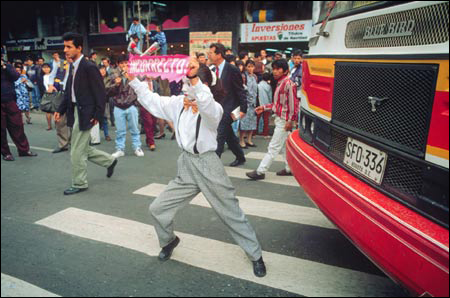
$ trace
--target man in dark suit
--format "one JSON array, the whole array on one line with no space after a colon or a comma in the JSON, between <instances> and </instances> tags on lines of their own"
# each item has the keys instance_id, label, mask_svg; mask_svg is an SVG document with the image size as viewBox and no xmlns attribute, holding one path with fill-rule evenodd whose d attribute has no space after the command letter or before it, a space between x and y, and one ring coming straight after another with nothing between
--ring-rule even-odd
<instances>
[{"instance_id":1,"label":"man in dark suit","mask_svg":"<svg viewBox=\"0 0 450 298\"><path fill-rule=\"evenodd\" d=\"M226 95L222 103L222 105L224 112L222 120L218 128L218 147L216 152L219 157L221 156L224 150L224 145L226 141L230 149L236 157L236 160L229 165L234 167L244 164L246 161L244 153L239 144L239 140L234 133L232 127L233 120L231 114L236 108L240 106L240 115L241 119L244 118L247 110L246 94L243 85L242 77L238 69L234 66L225 61L225 48L223 44L215 43L210 46L209 57L210 61L214 64L213 70L221 81Z\"/></svg>"},{"instance_id":2,"label":"man in dark suit","mask_svg":"<svg viewBox=\"0 0 450 298\"><path fill-rule=\"evenodd\" d=\"M55 114L55 120L60 122L60 116L67 113L67 126L73 127L71 143L72 181L72 187L64 191L65 195L75 194L88 189L87 174L87 165L86 160L107 168L107 177L111 177L115 166L117 162L111 155L102 151L95 149L89 145L90 135L90 131L92 127L103 120L106 98L106 93L102 77L97 67L85 59L82 53L83 43L83 39L82 35L75 33L67 33L63 36L64 46L64 52L74 61L69 68L69 77L65 89L65 97L58 110Z\"/></svg>"}]
</instances>

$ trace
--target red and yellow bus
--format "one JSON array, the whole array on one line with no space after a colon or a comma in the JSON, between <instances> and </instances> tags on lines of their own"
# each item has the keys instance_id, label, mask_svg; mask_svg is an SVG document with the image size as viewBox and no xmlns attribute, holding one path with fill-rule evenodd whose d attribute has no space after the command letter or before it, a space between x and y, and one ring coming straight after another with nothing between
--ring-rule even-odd
<instances>
[{"instance_id":1,"label":"red and yellow bus","mask_svg":"<svg viewBox=\"0 0 450 298\"><path fill-rule=\"evenodd\" d=\"M312 31L309 54L304 57L299 130L290 135L287 144L287 159L297 180L317 206L359 249L391 278L405 287L414 295L449 296L449 33L449 1L316 1L314 12L317 22Z\"/></svg>"}]
</instances>

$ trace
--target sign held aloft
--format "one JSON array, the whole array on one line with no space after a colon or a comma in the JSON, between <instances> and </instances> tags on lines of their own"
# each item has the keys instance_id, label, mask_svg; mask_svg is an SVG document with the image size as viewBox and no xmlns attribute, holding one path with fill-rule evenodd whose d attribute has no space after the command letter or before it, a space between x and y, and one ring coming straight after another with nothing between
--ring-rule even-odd
<instances>
[{"instance_id":1,"label":"sign held aloft","mask_svg":"<svg viewBox=\"0 0 450 298\"><path fill-rule=\"evenodd\" d=\"M179 81L189 72L188 66L190 57L185 55L157 56L148 56L130 55L129 62L129 67L128 72L137 76L160 77L163 79L167 79L170 81Z\"/></svg>"}]
</instances>

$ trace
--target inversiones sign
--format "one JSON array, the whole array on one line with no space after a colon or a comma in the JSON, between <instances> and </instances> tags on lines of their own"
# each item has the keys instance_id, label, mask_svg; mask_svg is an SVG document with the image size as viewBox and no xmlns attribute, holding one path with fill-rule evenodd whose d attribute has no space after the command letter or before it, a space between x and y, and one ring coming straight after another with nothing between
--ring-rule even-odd
<instances>
[{"instance_id":1,"label":"inversiones sign","mask_svg":"<svg viewBox=\"0 0 450 298\"><path fill-rule=\"evenodd\" d=\"M261 23L255 23L241 24L241 43L250 43L273 42L305 42L309 41L312 27L312 20L306 21L275 22Z\"/></svg>"},{"instance_id":2,"label":"inversiones sign","mask_svg":"<svg viewBox=\"0 0 450 298\"><path fill-rule=\"evenodd\" d=\"M130 55L129 62L129 73L136 75L144 75L150 77L161 77L161 79L167 79L170 81L179 81L188 73L189 56L182 55L162 56L148 56Z\"/></svg>"}]
</instances>

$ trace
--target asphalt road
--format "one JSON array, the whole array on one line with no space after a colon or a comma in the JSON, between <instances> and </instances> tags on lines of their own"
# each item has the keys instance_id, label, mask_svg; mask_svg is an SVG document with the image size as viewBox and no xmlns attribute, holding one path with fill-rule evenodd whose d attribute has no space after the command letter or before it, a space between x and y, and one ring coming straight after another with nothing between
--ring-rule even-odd
<instances>
[{"instance_id":1,"label":"asphalt road","mask_svg":"<svg viewBox=\"0 0 450 298\"><path fill-rule=\"evenodd\" d=\"M93 296L341 296L405 296L405 291L389 279L348 241L316 208L293 179L276 180L271 178L264 182L255 182L242 178L243 171L256 169L269 141L259 138L254 141L257 145L247 163L238 170L227 168L242 207L255 230L262 245L268 272L265 278L254 278L251 264L233 240L224 225L201 196L177 214L175 228L182 241L175 251L172 260L162 263L156 258L159 248L147 207L176 174L176 161L180 152L175 141L166 138L157 142L157 149L154 153L145 148L145 157L134 157L128 134L126 156L120 158L113 178L107 179L105 169L90 163L88 167L89 190L74 196L63 196L63 190L70 186L71 168L69 152L54 154L50 152L56 145L56 130L46 131L45 115L32 113L33 124L25 126L26 134L37 157L18 158L15 147L10 147L17 161L11 162L1 161L1 248L2 296L26 295ZM105 142L102 134L102 144L97 147L107 152L114 153L114 142ZM225 166L233 161L232 152L226 151L222 159ZM276 161L270 171L275 172L283 168L283 162ZM115 128L110 128L113 139Z\"/></svg>"}]
</instances>

